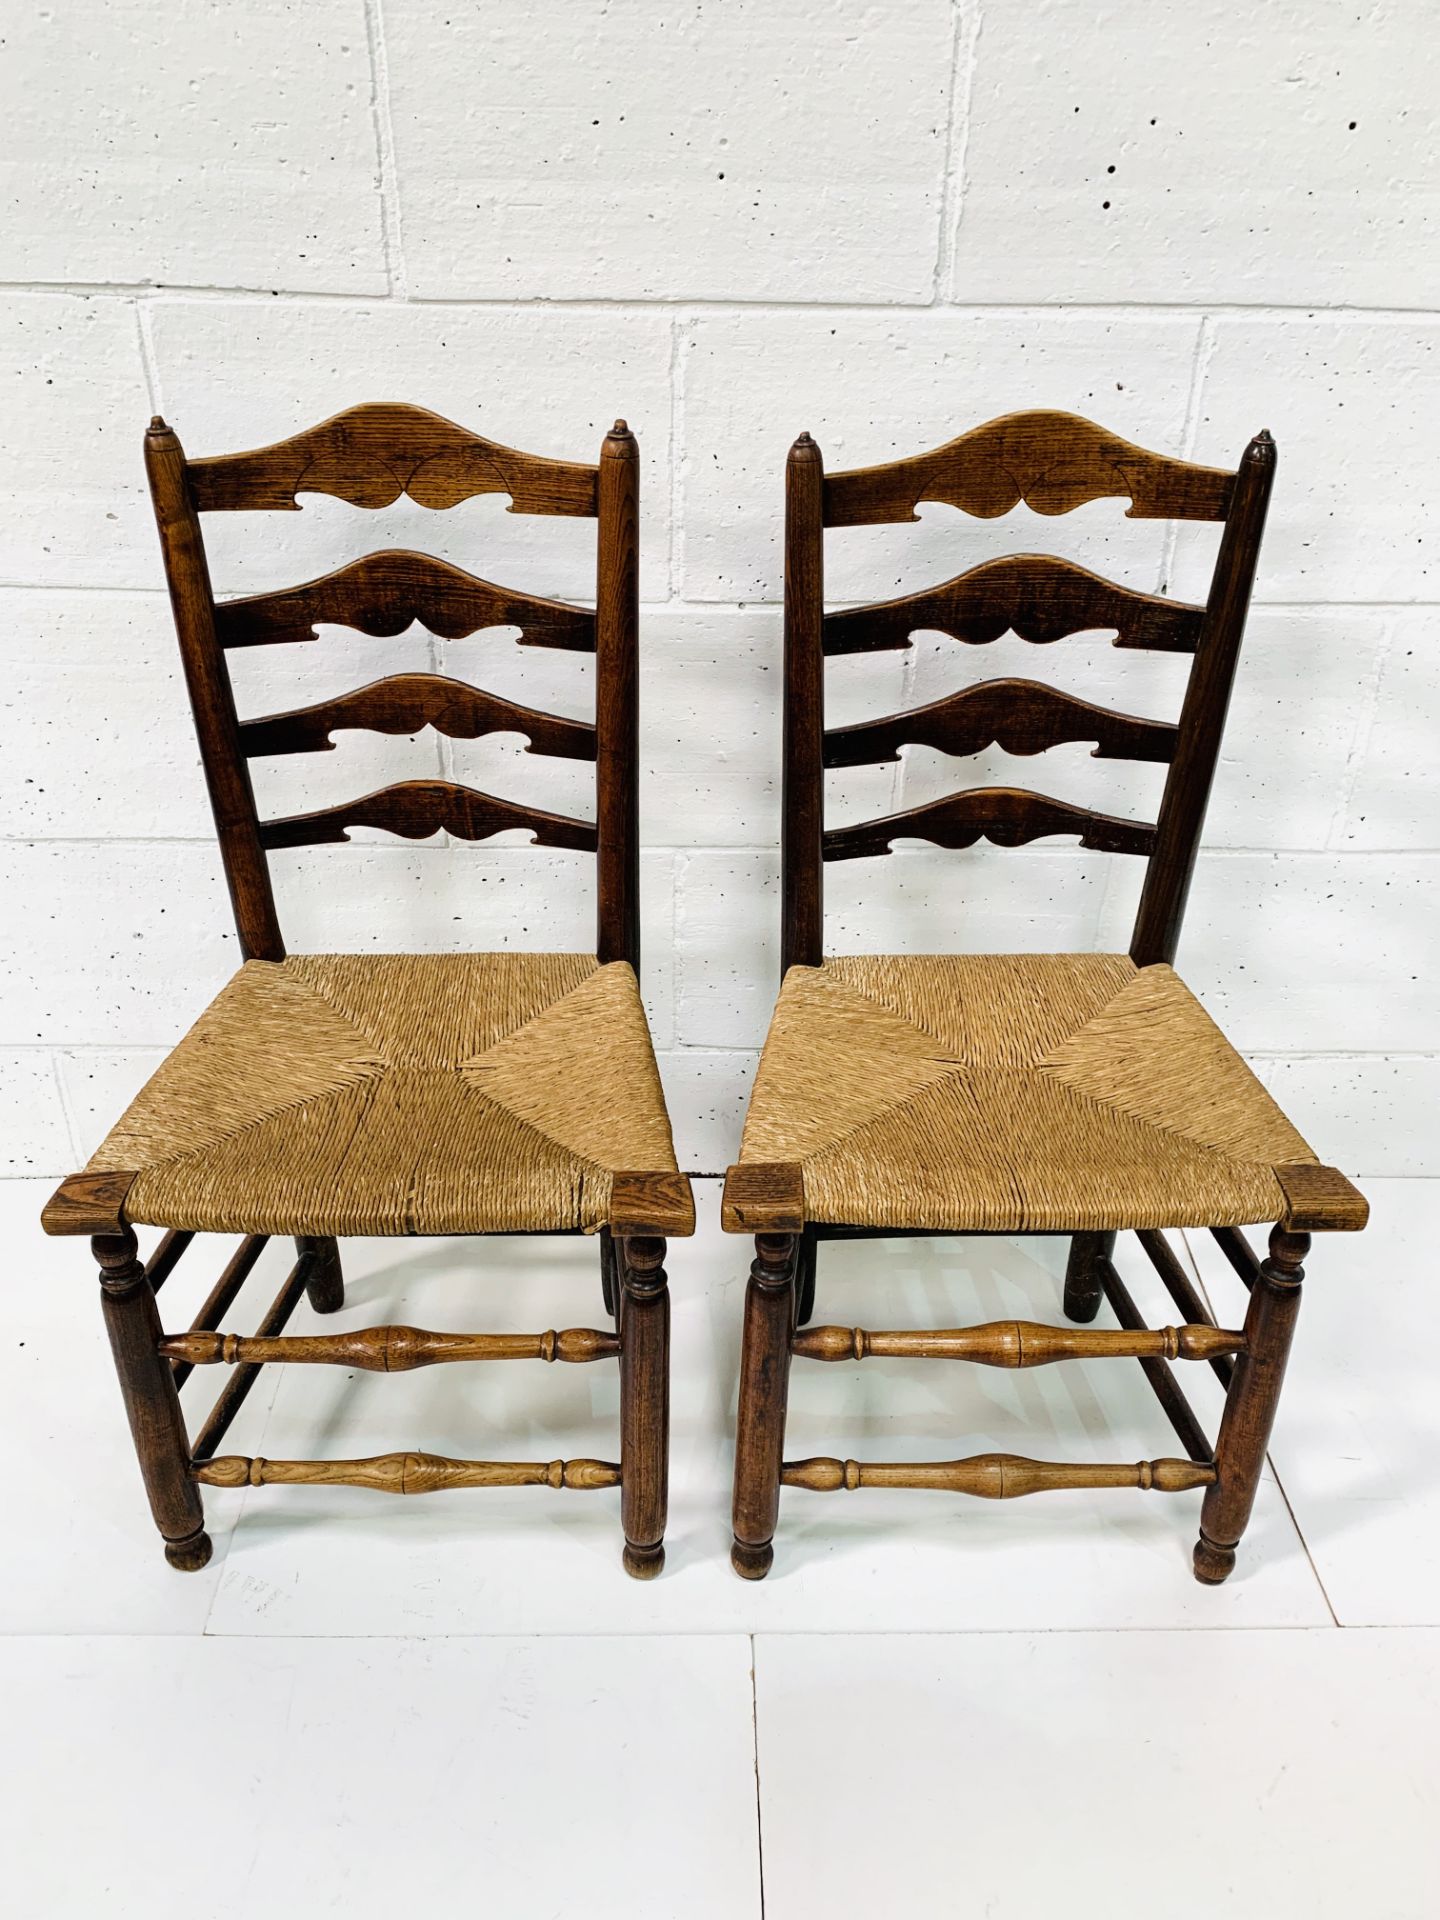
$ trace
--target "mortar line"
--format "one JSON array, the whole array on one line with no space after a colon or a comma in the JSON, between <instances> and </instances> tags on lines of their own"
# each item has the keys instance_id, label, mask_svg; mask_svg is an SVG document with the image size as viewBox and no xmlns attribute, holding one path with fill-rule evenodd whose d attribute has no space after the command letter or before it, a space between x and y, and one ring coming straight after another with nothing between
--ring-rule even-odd
<instances>
[{"instance_id":1,"label":"mortar line","mask_svg":"<svg viewBox=\"0 0 1440 1920\"><path fill-rule=\"evenodd\" d=\"M951 35L947 116L935 265L932 283L931 305L938 304L951 292L956 229L961 211L974 67L974 43L979 31L979 4L967 4L967 0L951 0ZM957 136L957 126L965 130Z\"/></svg>"},{"instance_id":2,"label":"mortar line","mask_svg":"<svg viewBox=\"0 0 1440 1920\"><path fill-rule=\"evenodd\" d=\"M163 416L165 411L157 359L151 330L148 303L141 297L133 302L139 351L152 416Z\"/></svg>"},{"instance_id":3,"label":"mortar line","mask_svg":"<svg viewBox=\"0 0 1440 1920\"><path fill-rule=\"evenodd\" d=\"M1181 459L1193 461L1198 429L1201 391L1214 353L1215 337L1211 315L1207 312L1201 314L1192 365L1181 437ZM1163 535L1157 592L1167 595L1173 578L1180 523L1173 519L1166 522Z\"/></svg>"},{"instance_id":4,"label":"mortar line","mask_svg":"<svg viewBox=\"0 0 1440 1920\"><path fill-rule=\"evenodd\" d=\"M409 297L404 255L399 188L390 97L388 59L381 0L364 0L364 12L371 77L371 114L376 156L376 184L380 206L382 252L390 298L406 301Z\"/></svg>"}]
</instances>

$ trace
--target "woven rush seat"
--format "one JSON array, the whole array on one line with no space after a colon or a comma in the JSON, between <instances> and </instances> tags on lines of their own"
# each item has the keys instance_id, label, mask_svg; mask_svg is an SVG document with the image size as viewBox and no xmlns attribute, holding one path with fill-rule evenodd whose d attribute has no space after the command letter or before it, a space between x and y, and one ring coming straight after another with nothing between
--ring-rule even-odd
<instances>
[{"instance_id":1,"label":"woven rush seat","mask_svg":"<svg viewBox=\"0 0 1440 1920\"><path fill-rule=\"evenodd\" d=\"M859 1226L1001 1232L1242 1225L1282 1217L1287 1202L1275 1169L1315 1164L1315 1156L1170 966L1138 966L1121 954L838 957L786 973L760 1065L742 1142L741 1163L791 1163L802 1168L806 1219Z\"/></svg>"},{"instance_id":2,"label":"woven rush seat","mask_svg":"<svg viewBox=\"0 0 1440 1920\"><path fill-rule=\"evenodd\" d=\"M86 1173L135 1172L124 1207L131 1222L220 1233L372 1235L594 1230L606 1224L614 1173L675 1171L672 1139L635 974L630 966L576 954L502 952L446 955L303 955L244 964L155 1074L88 1164Z\"/></svg>"}]
</instances>

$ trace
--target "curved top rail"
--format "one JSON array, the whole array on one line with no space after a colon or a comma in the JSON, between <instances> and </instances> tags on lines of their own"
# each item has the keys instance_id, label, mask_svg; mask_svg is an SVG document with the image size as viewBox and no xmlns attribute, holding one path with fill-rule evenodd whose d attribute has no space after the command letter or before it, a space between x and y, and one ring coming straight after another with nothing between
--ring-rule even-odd
<instances>
[{"instance_id":1,"label":"curved top rail","mask_svg":"<svg viewBox=\"0 0 1440 1920\"><path fill-rule=\"evenodd\" d=\"M1146 451L1080 416L1058 411L1025 411L998 417L933 450L900 461L826 475L824 482L824 524L835 527L913 521L921 499L946 503L978 518L997 518L1023 502L1040 514L1058 516L1100 497L1129 496L1128 517L1225 520L1235 475Z\"/></svg>"},{"instance_id":2,"label":"curved top rail","mask_svg":"<svg viewBox=\"0 0 1440 1920\"><path fill-rule=\"evenodd\" d=\"M288 439L246 452L187 461L187 476L194 505L200 511L298 509L300 492L325 493L362 508L379 509L407 494L421 506L442 511L480 493L510 494L512 513L592 517L596 513L597 467L558 461L494 443L426 409L402 403L379 402L354 406Z\"/></svg>"}]
</instances>

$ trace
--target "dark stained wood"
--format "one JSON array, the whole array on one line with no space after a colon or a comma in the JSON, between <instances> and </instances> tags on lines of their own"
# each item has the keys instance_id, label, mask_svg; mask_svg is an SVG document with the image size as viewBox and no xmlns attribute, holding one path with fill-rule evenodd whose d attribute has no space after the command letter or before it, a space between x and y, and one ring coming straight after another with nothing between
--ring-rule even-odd
<instances>
[{"instance_id":1,"label":"dark stained wood","mask_svg":"<svg viewBox=\"0 0 1440 1920\"><path fill-rule=\"evenodd\" d=\"M612 1488L621 1483L621 1466L593 1459L557 1460L542 1463L460 1460L419 1452L404 1452L351 1460L296 1461L230 1456L195 1461L192 1478L199 1483L230 1488L271 1485L345 1485L401 1495L414 1495L459 1488L481 1489L524 1486L547 1486L554 1489L593 1490Z\"/></svg>"},{"instance_id":2,"label":"dark stained wood","mask_svg":"<svg viewBox=\"0 0 1440 1920\"><path fill-rule=\"evenodd\" d=\"M297 1255L306 1260L306 1296L312 1311L323 1315L338 1311L344 1304L344 1282L337 1241L334 1237L302 1235L295 1239Z\"/></svg>"},{"instance_id":3,"label":"dark stained wood","mask_svg":"<svg viewBox=\"0 0 1440 1920\"><path fill-rule=\"evenodd\" d=\"M793 965L819 965L823 952L823 871L821 845L823 824L822 738L824 729L823 604L823 457L808 433L801 433L787 458L785 493L783 766L782 777L782 976Z\"/></svg>"},{"instance_id":4,"label":"dark stained wood","mask_svg":"<svg viewBox=\"0 0 1440 1920\"><path fill-rule=\"evenodd\" d=\"M514 732L527 735L529 752L590 762L596 759L596 732L592 724L537 711L466 683L427 672L392 676L316 705L241 722L239 729L240 747L247 758L333 750L333 732L364 729L394 735L414 734L429 726L448 737L474 739L491 733Z\"/></svg>"},{"instance_id":5,"label":"dark stained wood","mask_svg":"<svg viewBox=\"0 0 1440 1920\"><path fill-rule=\"evenodd\" d=\"M663 1570L668 1497L670 1304L664 1262L666 1243L659 1237L616 1235L615 1240L620 1291L621 1462L622 1518L625 1537L623 1564L632 1578L653 1579Z\"/></svg>"},{"instance_id":6,"label":"dark stained wood","mask_svg":"<svg viewBox=\"0 0 1440 1920\"><path fill-rule=\"evenodd\" d=\"M888 854L895 839L910 838L930 841L948 848L969 848L983 837L996 845L1012 847L1051 835L1076 835L1083 846L1097 850L1142 855L1150 853L1156 833L1152 825L1102 814L1018 788L974 788L880 819L826 831L823 836L823 858L828 861Z\"/></svg>"},{"instance_id":7,"label":"dark stained wood","mask_svg":"<svg viewBox=\"0 0 1440 1920\"><path fill-rule=\"evenodd\" d=\"M596 701L598 857L597 866L597 954L601 962L626 961L638 971L640 962L639 864L638 573L638 447L624 420L618 420L603 444L599 466L597 606L595 620L597 697Z\"/></svg>"},{"instance_id":8,"label":"dark stained wood","mask_svg":"<svg viewBox=\"0 0 1440 1920\"><path fill-rule=\"evenodd\" d=\"M330 1335L262 1337L215 1332L195 1332L163 1338L159 1351L171 1359L195 1365L252 1363L331 1364L378 1372L401 1372L437 1364L522 1359L584 1363L618 1355L621 1343L615 1333L579 1328L533 1334L473 1334L435 1332L404 1325L386 1325Z\"/></svg>"},{"instance_id":9,"label":"dark stained wood","mask_svg":"<svg viewBox=\"0 0 1440 1920\"><path fill-rule=\"evenodd\" d=\"M722 1196L722 1226L726 1232L751 1234L797 1234L805 1227L805 1201L802 1171L798 1164L746 1162L728 1168Z\"/></svg>"},{"instance_id":10,"label":"dark stained wood","mask_svg":"<svg viewBox=\"0 0 1440 1920\"><path fill-rule=\"evenodd\" d=\"M1073 1235L1068 1255L1063 1297L1063 1309L1068 1319L1079 1324L1094 1321L1104 1295L1102 1275L1099 1266L1100 1260L1108 1260L1113 1253L1116 1236L1113 1232L1081 1232Z\"/></svg>"},{"instance_id":11,"label":"dark stained wood","mask_svg":"<svg viewBox=\"0 0 1440 1920\"><path fill-rule=\"evenodd\" d=\"M54 1236L112 1234L125 1229L124 1203L136 1176L133 1172L82 1174L68 1176L46 1203L41 1213L41 1224L46 1233Z\"/></svg>"},{"instance_id":12,"label":"dark stained wood","mask_svg":"<svg viewBox=\"0 0 1440 1920\"><path fill-rule=\"evenodd\" d=\"M1192 1460L1206 1462L1214 1458L1211 1445L1167 1361L1157 1355L1138 1356L1141 1370L1185 1451ZM1097 1264L1105 1296L1123 1328L1132 1332L1144 1329L1146 1323L1110 1259L1104 1256Z\"/></svg>"},{"instance_id":13,"label":"dark stained wood","mask_svg":"<svg viewBox=\"0 0 1440 1920\"><path fill-rule=\"evenodd\" d=\"M1074 633L1115 630L1115 647L1193 654L1199 638L1205 609L1124 588L1066 560L1046 555L1016 554L990 560L945 583L890 600L827 613L823 623L823 646L826 656L909 648L916 631L939 631L970 645L990 644L1010 631L1029 643L1048 645Z\"/></svg>"},{"instance_id":14,"label":"dark stained wood","mask_svg":"<svg viewBox=\"0 0 1440 1920\"><path fill-rule=\"evenodd\" d=\"M1243 1333L1216 1328L1207 1315L1205 1323L1119 1331L1079 1331L1025 1321L1003 1321L950 1329L873 1331L858 1327L818 1326L794 1333L790 1344L793 1356L834 1363L876 1357L944 1359L1009 1369L1040 1367L1071 1359L1116 1357L1206 1360L1237 1351L1244 1343Z\"/></svg>"},{"instance_id":15,"label":"dark stained wood","mask_svg":"<svg viewBox=\"0 0 1440 1920\"><path fill-rule=\"evenodd\" d=\"M772 1541L777 1521L795 1308L799 1235L760 1233L755 1240L756 1252L746 1293L733 1498L732 1567L744 1578L758 1580L766 1576L773 1561Z\"/></svg>"},{"instance_id":16,"label":"dark stained wood","mask_svg":"<svg viewBox=\"0 0 1440 1920\"><path fill-rule=\"evenodd\" d=\"M1252 1287L1259 1272L1260 1260L1239 1228L1223 1227L1210 1229L1212 1237L1247 1290Z\"/></svg>"},{"instance_id":17,"label":"dark stained wood","mask_svg":"<svg viewBox=\"0 0 1440 1920\"><path fill-rule=\"evenodd\" d=\"M1023 503L1042 515L1061 515L1100 497L1130 497L1129 518L1225 519L1234 475L1148 452L1074 414L1032 410L999 417L934 450L899 461L827 476L824 493L825 525L832 527L911 521L920 500L943 502L976 517L995 518Z\"/></svg>"},{"instance_id":18,"label":"dark stained wood","mask_svg":"<svg viewBox=\"0 0 1440 1920\"><path fill-rule=\"evenodd\" d=\"M138 1256L134 1232L125 1226L121 1231L94 1236L91 1247L99 1265L103 1314L145 1487L154 1520L165 1542L165 1558L180 1571L200 1570L210 1559L211 1543L204 1529L203 1505L189 1474L189 1447L171 1367L158 1351L161 1329L153 1291Z\"/></svg>"},{"instance_id":19,"label":"dark stained wood","mask_svg":"<svg viewBox=\"0 0 1440 1920\"><path fill-rule=\"evenodd\" d=\"M213 592L186 460L177 436L157 416L145 436L145 460L180 650L209 794L243 957L276 961L285 956L265 854L259 836L254 796L247 765L238 745L238 726L228 670L215 633Z\"/></svg>"},{"instance_id":20,"label":"dark stained wood","mask_svg":"<svg viewBox=\"0 0 1440 1920\"><path fill-rule=\"evenodd\" d=\"M1272 1430L1299 1307L1309 1236L1277 1227L1271 1232L1268 1257L1262 1264L1251 1294L1245 1327L1246 1347L1236 1363L1216 1446L1217 1480L1206 1494L1193 1564L1196 1578L1204 1584L1220 1584L1235 1567L1237 1547L1252 1510Z\"/></svg>"},{"instance_id":21,"label":"dark stained wood","mask_svg":"<svg viewBox=\"0 0 1440 1920\"><path fill-rule=\"evenodd\" d=\"M244 1285L268 1242L268 1235L251 1235L243 1239L204 1301L191 1325L190 1333L194 1335L217 1328ZM172 1359L175 1384L178 1390L193 1371L193 1363L186 1358Z\"/></svg>"},{"instance_id":22,"label":"dark stained wood","mask_svg":"<svg viewBox=\"0 0 1440 1920\"><path fill-rule=\"evenodd\" d=\"M687 1177L679 1173L616 1172L612 1177L608 1225L612 1236L629 1235L645 1238L689 1237L695 1231L694 1197Z\"/></svg>"},{"instance_id":23,"label":"dark stained wood","mask_svg":"<svg viewBox=\"0 0 1440 1920\"><path fill-rule=\"evenodd\" d=\"M1155 850L1145 877L1130 946L1131 957L1139 967L1174 960L1226 720L1276 467L1276 447L1267 432L1250 441L1238 471L1230 514L1223 533L1199 642L1181 713L1178 742L1159 808Z\"/></svg>"},{"instance_id":24,"label":"dark stained wood","mask_svg":"<svg viewBox=\"0 0 1440 1920\"><path fill-rule=\"evenodd\" d=\"M1188 1321L1213 1325L1213 1319L1162 1232L1155 1230L1137 1230L1136 1236L1172 1299ZM1228 1387L1233 1376L1233 1361L1219 1353L1209 1356L1212 1369L1223 1386Z\"/></svg>"},{"instance_id":25,"label":"dark stained wood","mask_svg":"<svg viewBox=\"0 0 1440 1920\"><path fill-rule=\"evenodd\" d=\"M352 407L293 437L256 450L191 462L191 482L199 510L295 510L301 492L328 494L365 508L383 508L407 493L420 505L443 510L479 494L504 493L511 496L511 511L529 514L594 516L597 473L593 467L542 458L489 441L426 409L399 403L372 403Z\"/></svg>"},{"instance_id":26,"label":"dark stained wood","mask_svg":"<svg viewBox=\"0 0 1440 1920\"><path fill-rule=\"evenodd\" d=\"M592 612L486 581L436 557L400 548L372 553L322 577L294 587L222 602L215 607L215 631L225 649L316 640L321 625L339 625L382 638L398 635L417 622L439 638L460 639L491 627L519 626L519 644L584 653L595 651L595 616Z\"/></svg>"},{"instance_id":27,"label":"dark stained wood","mask_svg":"<svg viewBox=\"0 0 1440 1920\"><path fill-rule=\"evenodd\" d=\"M207 1459L214 1454L263 1370L259 1364L241 1362L219 1395L192 1448L193 1459ZM311 1256L302 1254L276 1296L257 1330L256 1339L270 1339L282 1332L304 1292L309 1275Z\"/></svg>"},{"instance_id":28,"label":"dark stained wood","mask_svg":"<svg viewBox=\"0 0 1440 1920\"><path fill-rule=\"evenodd\" d=\"M175 1229L165 1233L146 1263L146 1273L153 1292L158 1292L175 1267L194 1238L193 1231Z\"/></svg>"},{"instance_id":29,"label":"dark stained wood","mask_svg":"<svg viewBox=\"0 0 1440 1920\"><path fill-rule=\"evenodd\" d=\"M947 1462L921 1463L868 1463L823 1457L783 1464L780 1484L820 1492L876 1487L947 1491L988 1499L1009 1499L1048 1491L1101 1488L1133 1488L1174 1492L1212 1486L1217 1476L1213 1465L1169 1458L1112 1465L1039 1461L1011 1454L988 1454Z\"/></svg>"},{"instance_id":30,"label":"dark stained wood","mask_svg":"<svg viewBox=\"0 0 1440 1920\"><path fill-rule=\"evenodd\" d=\"M462 839L480 841L508 829L531 829L536 844L582 851L596 850L595 825L499 798L447 781L418 780L398 783L352 801L309 813L260 823L261 844L268 850L347 841L349 827L371 827L412 839L423 838L443 829Z\"/></svg>"},{"instance_id":31,"label":"dark stained wood","mask_svg":"<svg viewBox=\"0 0 1440 1920\"><path fill-rule=\"evenodd\" d=\"M971 685L926 706L824 733L823 756L826 768L851 767L897 759L903 745L924 745L954 756L974 755L995 744L1011 755L1031 756L1065 742L1096 741L1093 757L1150 762L1168 762L1174 749L1177 731L1174 725L1115 712L1027 679L1002 678Z\"/></svg>"},{"instance_id":32,"label":"dark stained wood","mask_svg":"<svg viewBox=\"0 0 1440 1920\"><path fill-rule=\"evenodd\" d=\"M1282 1225L1294 1234L1321 1231L1357 1231L1365 1228L1369 1215L1368 1202L1344 1175L1332 1167L1310 1164L1276 1166L1273 1170L1286 1201L1286 1210Z\"/></svg>"}]
</instances>

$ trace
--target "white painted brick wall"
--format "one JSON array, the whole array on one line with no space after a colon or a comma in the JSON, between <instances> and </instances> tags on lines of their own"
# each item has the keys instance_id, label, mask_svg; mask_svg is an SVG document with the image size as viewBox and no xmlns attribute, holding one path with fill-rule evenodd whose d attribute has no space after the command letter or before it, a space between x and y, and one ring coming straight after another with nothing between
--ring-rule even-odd
<instances>
[{"instance_id":1,"label":"white painted brick wall","mask_svg":"<svg viewBox=\"0 0 1440 1920\"><path fill-rule=\"evenodd\" d=\"M1280 441L1280 485L1182 958L1190 978L1319 1148L1356 1173L1439 1171L1440 1003L1434 984L1440 849L1437 423L1440 419L1440 161L1433 0L1382 0L1362 11L1297 0L1249 9L1215 0L903 0L884 8L838 0L498 0L466 9L431 0L120 0L102 9L56 0L7 27L0 200L10 214L0 280L0 359L9 403L0 455L0 612L7 640L0 829L0 1167L54 1175L76 1166L233 966L235 950L170 628L138 454L147 415L164 409L195 453L257 444L364 398L410 398L536 451L589 459L617 413L636 426L642 450L646 993L686 1165L713 1170L730 1159L776 980L781 491L785 447L806 427L837 466L894 457L1016 406L1080 410L1147 444L1229 464L1260 425ZM593 898L586 864L540 850L359 839L276 861L282 908L296 946L587 945ZM837 950L1123 946L1139 870L1057 845L951 855L921 850L829 868L830 941ZM209 524L217 586L239 592L307 577L383 542L416 544L544 592L582 597L593 575L593 528L510 515L492 498L438 517L406 501L371 516L313 496L299 515L219 516ZM1064 519L982 523L927 505L918 525L832 535L828 582L837 599L906 590L1014 545L1063 552L1152 591L1201 592L1215 531L1165 529L1100 502ZM450 667L533 703L580 714L593 696L587 661L411 632L390 643L332 630L312 646L236 658L242 712L299 703L399 667ZM849 720L933 697L978 671L1028 672L1159 715L1176 711L1178 667L1078 640L1037 655L1012 639L977 658L936 637L901 655L835 662L831 712ZM581 800L580 772L499 741L452 742L350 736L333 755L260 767L265 804L289 810L437 769L562 807ZM914 749L900 765L830 777L836 819L919 803L953 777L941 756ZM1153 805L1154 770L1097 764L1082 746L1019 777L1123 811Z\"/></svg>"}]
</instances>

